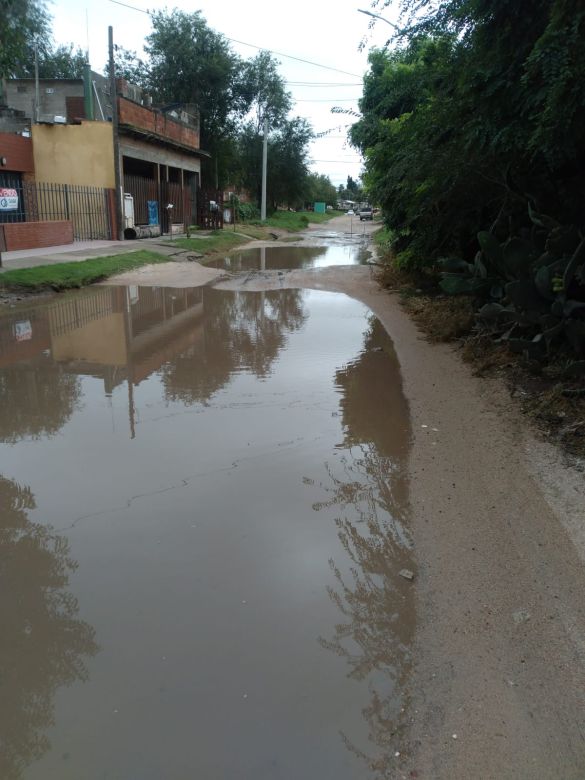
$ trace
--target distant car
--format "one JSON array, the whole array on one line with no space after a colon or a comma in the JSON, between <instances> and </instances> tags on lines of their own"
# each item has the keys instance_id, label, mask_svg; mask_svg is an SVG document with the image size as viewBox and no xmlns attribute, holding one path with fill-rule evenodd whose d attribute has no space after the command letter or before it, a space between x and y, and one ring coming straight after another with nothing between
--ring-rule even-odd
<instances>
[{"instance_id":1,"label":"distant car","mask_svg":"<svg viewBox=\"0 0 585 780\"><path fill-rule=\"evenodd\" d=\"M354 216L352 215L354 215L354 211L351 209L349 209L346 213L348 215Z\"/></svg>"},{"instance_id":2,"label":"distant car","mask_svg":"<svg viewBox=\"0 0 585 780\"><path fill-rule=\"evenodd\" d=\"M361 209L360 208L359 216L361 221L369 220L373 220L373 211L371 207L365 207Z\"/></svg>"}]
</instances>

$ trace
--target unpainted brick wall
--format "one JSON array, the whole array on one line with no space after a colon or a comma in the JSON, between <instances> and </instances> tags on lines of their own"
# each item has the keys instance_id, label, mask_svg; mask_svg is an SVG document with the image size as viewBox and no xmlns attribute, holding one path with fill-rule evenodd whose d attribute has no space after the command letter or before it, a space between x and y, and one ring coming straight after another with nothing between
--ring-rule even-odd
<instances>
[{"instance_id":1,"label":"unpainted brick wall","mask_svg":"<svg viewBox=\"0 0 585 780\"><path fill-rule=\"evenodd\" d=\"M23 137L19 135L8 133L0 133L0 157L5 158L7 162L0 167L0 171L4 170L14 172L33 172L34 168L32 142L30 138Z\"/></svg>"},{"instance_id":2,"label":"unpainted brick wall","mask_svg":"<svg viewBox=\"0 0 585 780\"><path fill-rule=\"evenodd\" d=\"M185 146L195 149L199 149L199 134L197 130L175 121L158 111L141 106L125 98L118 98L119 118L119 123L128 125L154 133L161 137L180 143Z\"/></svg>"},{"instance_id":3,"label":"unpainted brick wall","mask_svg":"<svg viewBox=\"0 0 585 780\"><path fill-rule=\"evenodd\" d=\"M31 249L63 245L73 243L73 226L71 221L65 220L61 221L26 222L16 223L11 223L0 225L0 229L3 229L6 243L6 251L12 251L24 249Z\"/></svg>"}]
</instances>

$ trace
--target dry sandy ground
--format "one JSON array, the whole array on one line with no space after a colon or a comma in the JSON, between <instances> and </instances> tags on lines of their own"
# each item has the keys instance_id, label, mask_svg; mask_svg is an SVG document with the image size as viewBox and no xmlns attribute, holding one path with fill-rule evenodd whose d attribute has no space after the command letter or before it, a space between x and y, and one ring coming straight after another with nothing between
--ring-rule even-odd
<instances>
[{"instance_id":1,"label":"dry sandy ground","mask_svg":"<svg viewBox=\"0 0 585 780\"><path fill-rule=\"evenodd\" d=\"M497 382L476 379L451 347L427 344L393 296L379 289L367 266L289 272L280 277L266 273L245 276L244 290L302 287L343 292L367 304L380 319L392 337L401 365L405 395L409 401L414 437L410 463L412 516L411 524L418 564L416 580L418 624L412 679L410 743L402 767L392 776L453 780L551 779L582 780L585 776L585 481L582 472L569 468L555 452L533 439ZM117 279L129 284L207 284L212 271L189 264L138 270ZM242 279L219 282L219 288L242 289Z\"/></svg>"}]
</instances>

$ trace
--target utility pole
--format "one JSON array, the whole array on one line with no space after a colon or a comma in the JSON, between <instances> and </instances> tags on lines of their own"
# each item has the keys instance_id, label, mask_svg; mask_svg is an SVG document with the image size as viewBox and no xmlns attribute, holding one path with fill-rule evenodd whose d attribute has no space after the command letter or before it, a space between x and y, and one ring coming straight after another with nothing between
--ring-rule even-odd
<instances>
[{"instance_id":1,"label":"utility pole","mask_svg":"<svg viewBox=\"0 0 585 780\"><path fill-rule=\"evenodd\" d=\"M268 121L265 117L264 124L263 153L262 168L262 186L261 209L261 221L266 221L266 203L267 195L266 197L267 183L267 162L268 140Z\"/></svg>"},{"instance_id":2,"label":"utility pole","mask_svg":"<svg viewBox=\"0 0 585 780\"><path fill-rule=\"evenodd\" d=\"M118 113L117 94L114 59L113 26L108 26L109 52L109 67L110 93L112 112L113 145L114 161L115 187L115 200L118 240L123 240L124 234L122 200L119 141L118 130Z\"/></svg>"},{"instance_id":3,"label":"utility pole","mask_svg":"<svg viewBox=\"0 0 585 780\"><path fill-rule=\"evenodd\" d=\"M38 43L35 39L34 50L34 59L35 81L35 107L34 118L35 124L38 124L40 120L40 99L39 76L38 51Z\"/></svg>"}]
</instances>

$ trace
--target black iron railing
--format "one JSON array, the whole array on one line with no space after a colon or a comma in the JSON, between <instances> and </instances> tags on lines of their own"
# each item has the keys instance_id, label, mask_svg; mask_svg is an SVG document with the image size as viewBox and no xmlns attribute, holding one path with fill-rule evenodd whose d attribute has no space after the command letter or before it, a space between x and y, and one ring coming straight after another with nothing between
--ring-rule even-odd
<instances>
[{"instance_id":1,"label":"black iron railing","mask_svg":"<svg viewBox=\"0 0 585 780\"><path fill-rule=\"evenodd\" d=\"M107 189L95 187L39 182L29 182L16 181L0 186L0 223L37 222L68 220L72 222L75 240L112 239L112 230L109 195Z\"/></svg>"}]
</instances>

